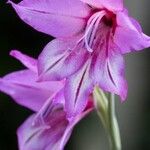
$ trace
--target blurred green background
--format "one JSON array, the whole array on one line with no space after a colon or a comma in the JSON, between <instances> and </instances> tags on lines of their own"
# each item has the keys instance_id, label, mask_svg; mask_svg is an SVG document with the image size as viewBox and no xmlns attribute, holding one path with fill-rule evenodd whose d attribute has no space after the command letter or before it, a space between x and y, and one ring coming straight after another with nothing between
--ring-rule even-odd
<instances>
[{"instance_id":1,"label":"blurred green background","mask_svg":"<svg viewBox=\"0 0 150 150\"><path fill-rule=\"evenodd\" d=\"M125 57L126 61L126 75L128 82L129 88L129 92L127 101L121 104L118 97L116 100L117 114L119 122L121 133L122 140L123 150L150 150L150 61L149 59L150 53L148 49L146 50L126 55ZM6 4L6 1L0 0L0 77L8 73L16 70L23 69L23 67L18 61L14 59L9 56L9 51L13 49L18 49L25 53L34 57L38 56L42 49L52 38L44 34L35 31L30 27L22 22L18 17L10 5ZM16 104L10 97L4 94L0 93L0 150L18 150L17 145L16 129L32 112L29 110ZM77 125L69 142L66 147L66 150L108 150L108 141L101 123L98 119L96 113L93 113L83 120ZM135 17L141 24L145 33L150 35L150 15L149 11L150 1L146 0L138 1L140 0L125 0L126 5L129 10L131 15ZM14 0L14 2L20 2L15 0Z\"/></svg>"}]
</instances>

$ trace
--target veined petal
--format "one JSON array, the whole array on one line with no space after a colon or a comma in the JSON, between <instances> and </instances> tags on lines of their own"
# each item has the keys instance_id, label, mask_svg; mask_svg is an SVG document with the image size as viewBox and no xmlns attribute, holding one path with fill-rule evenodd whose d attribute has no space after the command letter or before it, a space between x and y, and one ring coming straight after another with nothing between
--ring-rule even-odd
<instances>
[{"instance_id":1,"label":"veined petal","mask_svg":"<svg viewBox=\"0 0 150 150\"><path fill-rule=\"evenodd\" d=\"M68 121L66 114L61 104L55 104L45 119L45 125L41 123L37 124L33 124L35 115L32 116L19 128L17 133L19 142L19 146L20 150L63 150L70 136L75 125L85 116L93 109L91 108L86 110L79 115L74 118L71 119L73 120Z\"/></svg>"},{"instance_id":2,"label":"veined petal","mask_svg":"<svg viewBox=\"0 0 150 150\"><path fill-rule=\"evenodd\" d=\"M141 28L137 21L133 20L133 18L130 18L127 14L123 12L119 12L117 15L117 23L118 27L116 29L114 36L114 42L118 45L120 49L123 54L133 51L137 51L141 50L150 46L150 37L149 37L143 33L142 32Z\"/></svg>"},{"instance_id":3,"label":"veined petal","mask_svg":"<svg viewBox=\"0 0 150 150\"><path fill-rule=\"evenodd\" d=\"M65 116L65 112L61 110L53 110L55 111L51 113L49 117L49 124L45 125L32 125L32 123L34 120L34 115L29 118L19 129L17 133L18 137L19 145L19 149L22 150L50 150L48 149L55 150L63 150L63 147L59 147L61 140L62 137L68 125L68 121Z\"/></svg>"},{"instance_id":4,"label":"veined petal","mask_svg":"<svg viewBox=\"0 0 150 150\"><path fill-rule=\"evenodd\" d=\"M98 84L100 87L102 89L109 92L114 93L120 96L122 100L125 100L127 95L127 82L126 84L124 69L125 69L123 57L118 49L118 47L113 44L111 44L109 48L108 53L104 50L101 50L98 57L97 58L93 58L95 59L94 75L93 79L94 77L96 84Z\"/></svg>"},{"instance_id":5,"label":"veined petal","mask_svg":"<svg viewBox=\"0 0 150 150\"><path fill-rule=\"evenodd\" d=\"M9 95L19 104L29 108L33 110L34 111L38 111L41 107L45 101L47 99L63 87L63 82L54 81L48 82L42 82L40 83L36 82L37 78L37 74L32 71L28 70L21 70L23 71L14 72L5 76L6 77L0 78L0 91L1 91Z\"/></svg>"},{"instance_id":6,"label":"veined petal","mask_svg":"<svg viewBox=\"0 0 150 150\"><path fill-rule=\"evenodd\" d=\"M15 50L12 50L10 53L10 55L17 59L25 66L29 69L32 70L32 71L37 73L37 60L24 54L19 51Z\"/></svg>"},{"instance_id":7,"label":"veined petal","mask_svg":"<svg viewBox=\"0 0 150 150\"><path fill-rule=\"evenodd\" d=\"M69 40L62 40L56 39L49 43L48 44L40 55L38 59L38 64L39 80L60 80L69 76L74 73L78 70L80 69L87 59L88 55L88 52L82 48L76 46L79 39L79 38L76 37Z\"/></svg>"},{"instance_id":8,"label":"veined petal","mask_svg":"<svg viewBox=\"0 0 150 150\"><path fill-rule=\"evenodd\" d=\"M90 75L90 64L88 60L83 67L77 72L71 76L66 80L65 89L65 108L67 112L67 116L69 117L76 116L76 115L81 113L85 108L87 104L87 100L89 96L92 92L94 86L92 82L92 79Z\"/></svg>"},{"instance_id":9,"label":"veined petal","mask_svg":"<svg viewBox=\"0 0 150 150\"><path fill-rule=\"evenodd\" d=\"M114 11L123 10L123 0L80 0L88 4L97 8L101 8L99 9L105 8L109 10Z\"/></svg>"},{"instance_id":10,"label":"veined petal","mask_svg":"<svg viewBox=\"0 0 150 150\"><path fill-rule=\"evenodd\" d=\"M85 22L85 18L89 15L90 11L89 7L78 0L70 0L72 1L64 0L37 0L24 0L18 4L14 4L13 2L10 2L17 13L22 20L37 30L44 33L49 34L55 37L66 37L71 36L78 33L84 28Z\"/></svg>"}]
</instances>

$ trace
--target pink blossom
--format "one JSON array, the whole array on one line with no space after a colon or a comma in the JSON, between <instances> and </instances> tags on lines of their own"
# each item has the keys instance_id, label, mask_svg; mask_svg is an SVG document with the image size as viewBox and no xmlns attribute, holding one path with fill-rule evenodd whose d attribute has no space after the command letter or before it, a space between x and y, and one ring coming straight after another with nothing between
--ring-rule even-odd
<instances>
[{"instance_id":1,"label":"pink blossom","mask_svg":"<svg viewBox=\"0 0 150 150\"><path fill-rule=\"evenodd\" d=\"M29 117L19 128L17 132L18 138L19 149L22 150L63 150L70 136L75 125L93 109L93 105L90 99L86 108L80 114L76 116L71 118L67 118L66 112L64 108L65 99L64 98L64 91L63 93L65 81L51 81L37 82L38 77L37 74L37 60L23 54L18 51L11 51L11 55L16 58L20 60L28 69L23 70L11 73L0 79L0 91L1 91L9 95L19 104L29 108L34 111L34 114Z\"/></svg>"},{"instance_id":2,"label":"pink blossom","mask_svg":"<svg viewBox=\"0 0 150 150\"><path fill-rule=\"evenodd\" d=\"M18 4L11 3L15 10L22 20L37 30L55 37L57 38L49 43L44 49L39 58L38 63L39 81L48 80L61 80L66 78L66 82L64 90L66 102L65 103L65 107L67 111L67 115L71 117L82 112L85 108L87 104L87 99L90 93L92 93L95 84L105 91L111 92L120 95L121 99L125 101L127 94L127 84L125 77L123 54L135 51L138 51L150 46L150 37L144 34L138 22L129 16L127 10L123 7L123 0L52 0L24 0Z\"/></svg>"}]
</instances>

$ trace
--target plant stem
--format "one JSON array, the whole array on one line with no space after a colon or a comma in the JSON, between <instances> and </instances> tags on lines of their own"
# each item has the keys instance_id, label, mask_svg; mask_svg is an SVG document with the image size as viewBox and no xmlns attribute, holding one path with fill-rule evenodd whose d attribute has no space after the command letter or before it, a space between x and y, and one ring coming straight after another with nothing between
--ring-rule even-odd
<instances>
[{"instance_id":1,"label":"plant stem","mask_svg":"<svg viewBox=\"0 0 150 150\"><path fill-rule=\"evenodd\" d=\"M110 145L110 149L113 150L121 150L121 141L119 129L118 123L116 118L115 109L115 96L114 94L110 94L109 100L108 98L102 90L101 90L97 87L95 87L93 94L97 111L97 113L105 129L107 134L108 134Z\"/></svg>"},{"instance_id":2,"label":"plant stem","mask_svg":"<svg viewBox=\"0 0 150 150\"><path fill-rule=\"evenodd\" d=\"M110 99L108 101L108 111L109 127L109 132L110 138L111 150L121 150L121 141L119 129L118 123L116 118L115 109L115 96L114 94L110 94Z\"/></svg>"}]
</instances>

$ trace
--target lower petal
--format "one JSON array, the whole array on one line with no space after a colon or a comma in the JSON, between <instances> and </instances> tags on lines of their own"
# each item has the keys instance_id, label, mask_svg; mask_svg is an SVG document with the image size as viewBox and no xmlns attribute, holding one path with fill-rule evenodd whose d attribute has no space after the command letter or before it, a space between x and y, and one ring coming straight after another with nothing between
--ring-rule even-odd
<instances>
[{"instance_id":1,"label":"lower petal","mask_svg":"<svg viewBox=\"0 0 150 150\"><path fill-rule=\"evenodd\" d=\"M89 95L92 93L93 87L92 79L89 73L90 69L90 63L87 61L83 67L77 72L66 80L65 89L65 108L67 112L67 116L69 117L76 116L76 115L81 113L85 108L86 107Z\"/></svg>"},{"instance_id":2,"label":"lower petal","mask_svg":"<svg viewBox=\"0 0 150 150\"><path fill-rule=\"evenodd\" d=\"M88 56L86 50L78 48L76 48L77 40L80 38L76 37L69 40L62 40L56 39L51 42L45 47L43 51L40 55L38 59L38 64L39 80L60 80L69 76L79 70L86 60Z\"/></svg>"},{"instance_id":3,"label":"lower petal","mask_svg":"<svg viewBox=\"0 0 150 150\"><path fill-rule=\"evenodd\" d=\"M123 58L119 51L117 46L113 45L112 44L107 55L103 49L99 54L99 55L96 59L95 67L94 68L94 72L95 84L98 84L100 87L102 89L109 92L114 93L120 96L122 100L125 100L127 95L127 82L126 84L124 69L125 69L124 62Z\"/></svg>"},{"instance_id":4,"label":"lower petal","mask_svg":"<svg viewBox=\"0 0 150 150\"><path fill-rule=\"evenodd\" d=\"M52 113L49 119L49 124L47 125L33 125L34 117L36 115L31 116L18 130L17 135L18 135L19 147L20 150L57 150L63 150L63 147L60 147L60 145L61 139L69 123L66 119L65 114L66 113L61 110L55 110L55 112L52 112Z\"/></svg>"},{"instance_id":5,"label":"lower petal","mask_svg":"<svg viewBox=\"0 0 150 150\"><path fill-rule=\"evenodd\" d=\"M73 129L76 124L84 117L90 112L92 111L92 108L90 108L86 110L77 116L68 121L67 117L62 105L58 104L51 105L53 105L46 118L44 118L45 120L45 124L41 123L35 124L33 124L35 117L35 115L33 115L26 120L23 125L19 128L17 133L18 137L19 145L20 150L63 150L65 146L71 135Z\"/></svg>"}]
</instances>

